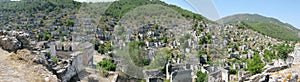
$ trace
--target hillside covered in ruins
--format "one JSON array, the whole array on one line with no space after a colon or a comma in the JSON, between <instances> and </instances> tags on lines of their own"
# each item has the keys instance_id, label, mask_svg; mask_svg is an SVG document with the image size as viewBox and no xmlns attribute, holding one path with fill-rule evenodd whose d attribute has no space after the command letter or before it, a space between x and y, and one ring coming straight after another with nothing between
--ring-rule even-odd
<instances>
[{"instance_id":1,"label":"hillside covered in ruins","mask_svg":"<svg viewBox=\"0 0 300 82\"><path fill-rule=\"evenodd\" d=\"M87 82L180 82L225 82L248 81L252 82L265 81L287 81L294 82L299 81L298 76L300 72L294 69L299 68L300 45L296 41L300 38L296 34L299 30L288 24L282 25L280 21L275 19L276 23L262 22L263 20L256 18L247 21L243 18L239 19L232 17L224 18L218 21L213 21L208 19L203 16L159 0L120 0L112 2L100 2L92 3L69 0L23 0L19 1L1 0L0 13L0 52L0 81L51 82L72 82L76 81ZM265 17L266 21L272 20ZM253 22L254 21L259 21L259 23Z\"/></svg>"}]
</instances>

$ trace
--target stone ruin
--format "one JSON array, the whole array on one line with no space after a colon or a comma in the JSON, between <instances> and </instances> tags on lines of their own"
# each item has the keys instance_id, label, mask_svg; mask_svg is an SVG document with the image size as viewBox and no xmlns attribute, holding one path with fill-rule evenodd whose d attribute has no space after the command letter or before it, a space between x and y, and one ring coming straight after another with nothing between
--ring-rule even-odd
<instances>
[{"instance_id":1,"label":"stone ruin","mask_svg":"<svg viewBox=\"0 0 300 82\"><path fill-rule=\"evenodd\" d=\"M67 82L71 80L78 80L84 77L79 77L81 72L87 67L91 67L93 63L93 55L94 55L97 53L95 52L93 44L87 42L83 43L75 42L62 42L56 41L58 42L53 42L49 44L50 48L41 51L41 56L35 60L37 62L44 65L54 72L57 76L62 82ZM87 74L82 74L85 75Z\"/></svg>"},{"instance_id":2,"label":"stone ruin","mask_svg":"<svg viewBox=\"0 0 300 82\"><path fill-rule=\"evenodd\" d=\"M2 48L3 49L11 52L14 51L14 52L19 49L26 48L28 48L29 44L29 34L28 34L24 32L12 31L0 30L0 45Z\"/></svg>"},{"instance_id":3,"label":"stone ruin","mask_svg":"<svg viewBox=\"0 0 300 82\"><path fill-rule=\"evenodd\" d=\"M292 57L292 59L295 59L291 62L294 64L296 64L300 63L300 58L299 60L300 56L300 43L297 43L295 46L294 51L290 54L288 55Z\"/></svg>"},{"instance_id":4,"label":"stone ruin","mask_svg":"<svg viewBox=\"0 0 300 82\"><path fill-rule=\"evenodd\" d=\"M213 72L209 73L208 78L208 82L228 82L229 80L229 75L228 70L221 68L218 67L217 70L216 70Z\"/></svg>"}]
</instances>

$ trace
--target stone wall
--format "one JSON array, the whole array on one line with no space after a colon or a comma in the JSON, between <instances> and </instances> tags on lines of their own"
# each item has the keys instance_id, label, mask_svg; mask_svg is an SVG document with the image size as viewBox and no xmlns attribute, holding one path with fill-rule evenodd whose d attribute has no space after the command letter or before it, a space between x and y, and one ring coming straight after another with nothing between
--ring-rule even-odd
<instances>
[{"instance_id":1,"label":"stone wall","mask_svg":"<svg viewBox=\"0 0 300 82\"><path fill-rule=\"evenodd\" d=\"M58 76L61 80L63 82L67 82L73 77L78 74L78 73L84 69L83 62L82 63L83 57L83 53L78 51L76 53L75 51L72 55L71 53L72 56L70 61L73 61L69 63L65 66L63 67L66 69L61 69L57 71Z\"/></svg>"}]
</instances>

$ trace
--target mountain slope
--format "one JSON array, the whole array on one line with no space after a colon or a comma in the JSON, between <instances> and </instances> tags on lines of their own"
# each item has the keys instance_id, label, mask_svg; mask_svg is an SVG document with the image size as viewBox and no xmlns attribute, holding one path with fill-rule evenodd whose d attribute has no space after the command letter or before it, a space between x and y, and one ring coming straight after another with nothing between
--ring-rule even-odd
<instances>
[{"instance_id":1,"label":"mountain slope","mask_svg":"<svg viewBox=\"0 0 300 82\"><path fill-rule=\"evenodd\" d=\"M214 23L213 21L209 20L206 18L200 15L187 10L185 10L181 8L174 5L170 5L158 0L119 0L114 2L110 5L110 7L106 10L105 14L111 16L118 18L122 17L123 15L133 9L143 5L154 4L158 4L169 7L173 9L179 13L184 17L198 20L202 20L208 22Z\"/></svg>"},{"instance_id":2,"label":"mountain slope","mask_svg":"<svg viewBox=\"0 0 300 82\"><path fill-rule=\"evenodd\" d=\"M110 16L117 18L119 18L131 10L132 10L140 6L151 4L158 4L169 7L172 9L173 9L179 13L184 17L197 20L201 20L212 23L216 23L200 15L187 10L181 8L174 5L166 4L166 3L159 0L119 0L111 3L111 5L106 9L105 14L105 15ZM8 0L3 0L1 1L0 10L13 11L27 11L34 10L32 11L41 10L51 11L57 7L58 8L80 8L80 3L72 0L62 0L64 1L58 0L22 0L17 2L13 2Z\"/></svg>"},{"instance_id":3,"label":"mountain slope","mask_svg":"<svg viewBox=\"0 0 300 82\"><path fill-rule=\"evenodd\" d=\"M298 35L298 34L300 31L300 30L289 24L285 23L282 22L277 19L263 16L256 14L236 14L238 15L234 15L226 17L225 17L217 21L218 23L223 24L233 24L241 22L248 25L248 27L263 34L276 38L284 40L298 40L300 39Z\"/></svg>"},{"instance_id":4,"label":"mountain slope","mask_svg":"<svg viewBox=\"0 0 300 82\"><path fill-rule=\"evenodd\" d=\"M5 0L1 0L0 2L1 6L0 4L0 10L9 11L36 11L40 10L44 11L44 10L48 11L57 10L57 8L78 8L80 7L80 3L72 0L27 0L15 1Z\"/></svg>"}]
</instances>

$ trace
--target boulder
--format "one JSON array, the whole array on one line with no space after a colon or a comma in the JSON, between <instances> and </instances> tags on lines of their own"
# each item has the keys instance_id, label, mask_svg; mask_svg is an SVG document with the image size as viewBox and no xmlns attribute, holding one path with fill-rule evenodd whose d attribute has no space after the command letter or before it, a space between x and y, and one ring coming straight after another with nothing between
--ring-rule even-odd
<instances>
[{"instance_id":1,"label":"boulder","mask_svg":"<svg viewBox=\"0 0 300 82\"><path fill-rule=\"evenodd\" d=\"M21 48L21 42L19 41L14 37L4 37L6 38L2 38L1 41L1 45L4 50L11 51L15 51Z\"/></svg>"},{"instance_id":2,"label":"boulder","mask_svg":"<svg viewBox=\"0 0 300 82\"><path fill-rule=\"evenodd\" d=\"M16 37L22 44L22 48L28 48L29 46L29 34L21 32L21 33L16 36Z\"/></svg>"},{"instance_id":3,"label":"boulder","mask_svg":"<svg viewBox=\"0 0 300 82\"><path fill-rule=\"evenodd\" d=\"M0 45L4 50L11 51L16 51L17 49L24 48L28 48L29 46L30 41L29 38L29 34L23 32L13 31L0 30Z\"/></svg>"}]
</instances>

